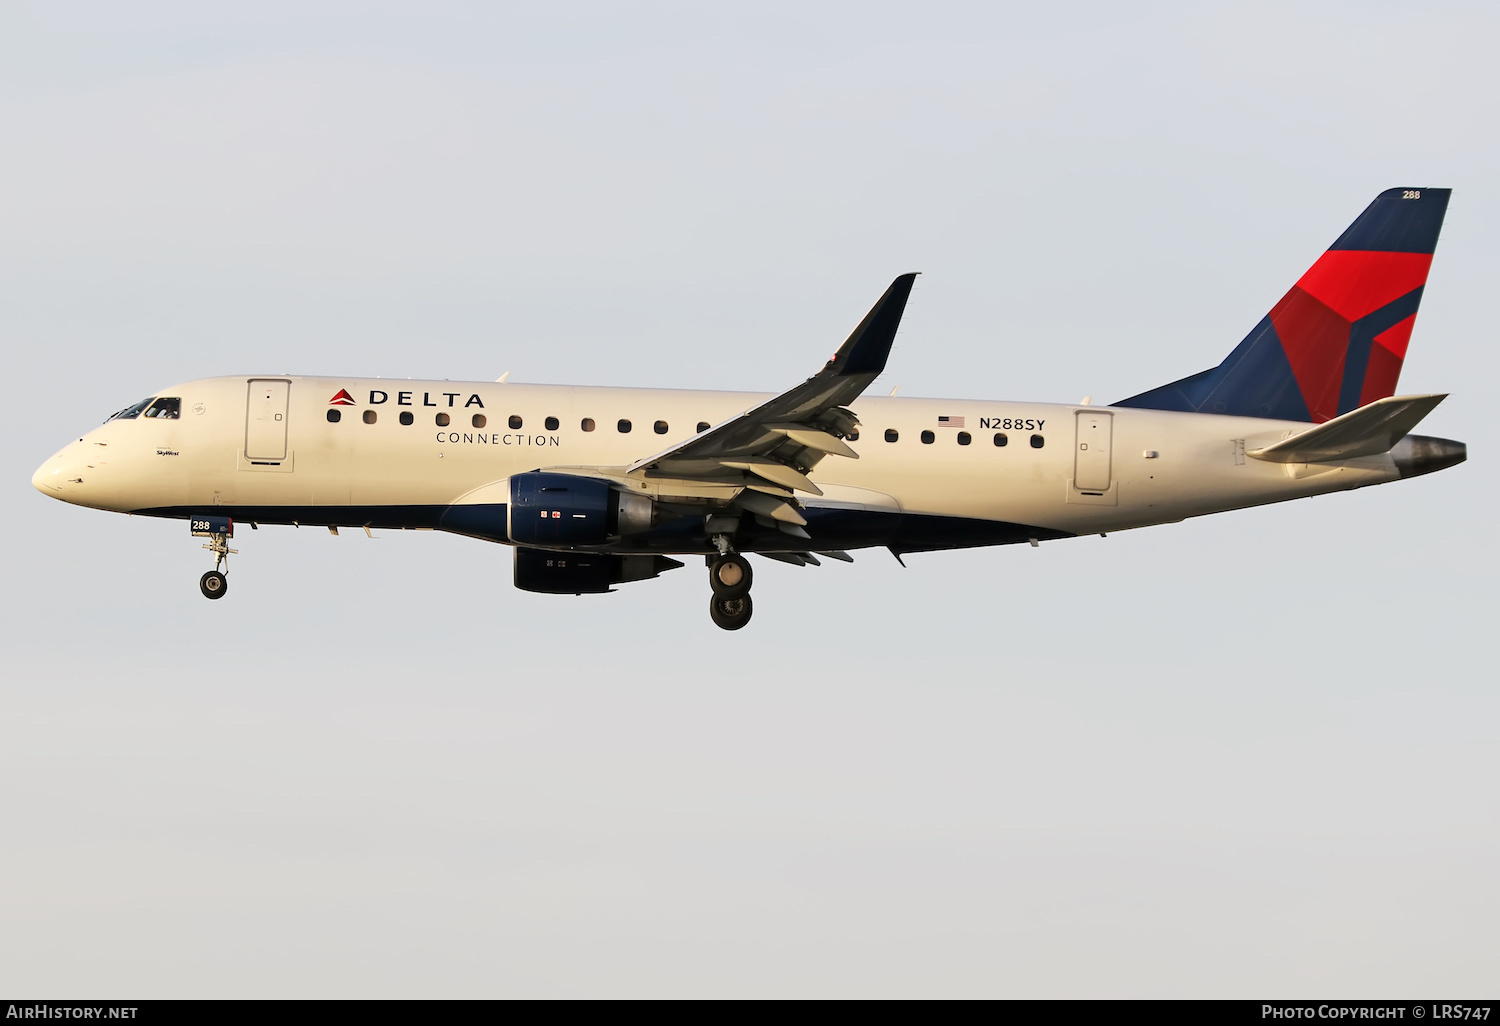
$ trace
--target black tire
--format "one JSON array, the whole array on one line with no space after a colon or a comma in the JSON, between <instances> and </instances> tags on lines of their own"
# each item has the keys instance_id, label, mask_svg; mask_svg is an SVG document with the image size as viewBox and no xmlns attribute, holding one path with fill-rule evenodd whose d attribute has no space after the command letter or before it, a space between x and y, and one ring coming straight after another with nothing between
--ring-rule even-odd
<instances>
[{"instance_id":1,"label":"black tire","mask_svg":"<svg viewBox=\"0 0 1500 1026\"><path fill-rule=\"evenodd\" d=\"M219 571L213 570L205 573L200 579L200 590L205 597L212 600L220 599L227 591L227 576Z\"/></svg>"},{"instance_id":2,"label":"black tire","mask_svg":"<svg viewBox=\"0 0 1500 1026\"><path fill-rule=\"evenodd\" d=\"M737 630L748 624L753 613L753 603L749 594L732 597L716 595L711 598L710 605L711 618L716 625L725 630Z\"/></svg>"},{"instance_id":3,"label":"black tire","mask_svg":"<svg viewBox=\"0 0 1500 1026\"><path fill-rule=\"evenodd\" d=\"M753 573L749 561L739 554L728 554L716 558L710 565L710 581L716 598L733 598L748 594L753 581Z\"/></svg>"}]
</instances>

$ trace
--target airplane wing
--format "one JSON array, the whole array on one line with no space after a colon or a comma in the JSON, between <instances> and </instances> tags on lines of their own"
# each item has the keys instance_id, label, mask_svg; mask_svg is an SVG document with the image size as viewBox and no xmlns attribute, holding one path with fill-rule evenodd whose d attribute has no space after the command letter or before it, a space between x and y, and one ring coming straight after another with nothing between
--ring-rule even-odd
<instances>
[{"instance_id":1,"label":"airplane wing","mask_svg":"<svg viewBox=\"0 0 1500 1026\"><path fill-rule=\"evenodd\" d=\"M715 426L674 447L625 467L625 475L718 485L738 485L745 488L731 501L745 510L775 520L783 530L806 537L798 528L806 524L793 497L797 490L820 496L822 492L807 475L827 455L858 459L858 454L843 441L855 432L859 421L844 405L857 397L883 370L916 276L913 272L897 278L825 366L807 380L771 400Z\"/></svg>"},{"instance_id":2,"label":"airplane wing","mask_svg":"<svg viewBox=\"0 0 1500 1026\"><path fill-rule=\"evenodd\" d=\"M1249 451L1246 455L1271 462L1292 463L1323 462L1348 459L1387 452L1448 396L1444 394L1395 396L1383 398L1272 445Z\"/></svg>"}]
</instances>

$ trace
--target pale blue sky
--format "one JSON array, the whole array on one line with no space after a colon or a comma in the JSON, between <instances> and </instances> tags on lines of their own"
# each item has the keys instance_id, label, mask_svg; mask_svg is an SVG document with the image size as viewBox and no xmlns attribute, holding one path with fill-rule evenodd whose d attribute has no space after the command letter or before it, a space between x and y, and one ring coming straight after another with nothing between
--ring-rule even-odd
<instances>
[{"instance_id":1,"label":"pale blue sky","mask_svg":"<svg viewBox=\"0 0 1500 1026\"><path fill-rule=\"evenodd\" d=\"M1069 996L1475 995L1496 985L1500 750L1494 659L1493 337L1500 80L1491 52L1500 22L1491 5L791 5L137 4L0 5L0 339L8 363L0 677L0 990L68 996L934 995ZM898 272L923 270L880 392L1065 401L1116 399L1215 364L1381 189L1443 185L1455 190L1401 388L1454 393L1422 429L1470 443L1467 465L1416 481L1113 536L895 561L882 551L822 569L759 566L755 623L731 636L709 624L704 574L694 566L604 597L556 598L512 591L508 550L441 535L266 529L239 539L231 596L207 604L194 586L208 559L182 526L67 507L30 489L31 470L72 436L163 385L203 375L267 371L781 390L814 370Z\"/></svg>"}]
</instances>

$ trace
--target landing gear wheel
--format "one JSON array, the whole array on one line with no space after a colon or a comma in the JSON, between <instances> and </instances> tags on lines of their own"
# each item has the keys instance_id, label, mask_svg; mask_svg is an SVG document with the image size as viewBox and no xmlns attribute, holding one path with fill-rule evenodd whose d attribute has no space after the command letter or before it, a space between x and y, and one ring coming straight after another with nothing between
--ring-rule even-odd
<instances>
[{"instance_id":1,"label":"landing gear wheel","mask_svg":"<svg viewBox=\"0 0 1500 1026\"><path fill-rule=\"evenodd\" d=\"M227 591L227 578L225 574L217 570L205 572L200 579L200 590L205 597L212 600L220 599Z\"/></svg>"},{"instance_id":2,"label":"landing gear wheel","mask_svg":"<svg viewBox=\"0 0 1500 1026\"><path fill-rule=\"evenodd\" d=\"M750 564L743 556L732 553L715 558L710 567L710 579L715 597L725 599L747 595L751 587L753 576Z\"/></svg>"},{"instance_id":3,"label":"landing gear wheel","mask_svg":"<svg viewBox=\"0 0 1500 1026\"><path fill-rule=\"evenodd\" d=\"M747 593L736 597L725 597L717 594L711 598L710 607L711 616L715 624L725 630L737 630L743 627L750 621L753 611L753 604L751 598Z\"/></svg>"}]
</instances>

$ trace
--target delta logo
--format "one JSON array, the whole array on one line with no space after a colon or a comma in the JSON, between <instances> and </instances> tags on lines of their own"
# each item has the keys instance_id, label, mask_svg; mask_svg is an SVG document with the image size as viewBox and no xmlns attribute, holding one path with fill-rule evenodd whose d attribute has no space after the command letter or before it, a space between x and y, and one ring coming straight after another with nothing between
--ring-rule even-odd
<instances>
[{"instance_id":1,"label":"delta logo","mask_svg":"<svg viewBox=\"0 0 1500 1026\"><path fill-rule=\"evenodd\" d=\"M442 407L455 408L461 406L465 409L472 407L485 408L484 400L477 394L457 392L423 393L420 403L415 399L416 391L403 390L396 392L395 406L410 407L416 406L436 408ZM329 406L358 406L358 401L354 399L347 389L341 388L329 401ZM373 389L368 392L368 406L378 406L391 402L391 394L385 390ZM446 404L434 400L433 395L446 400ZM457 400L468 396L463 404L458 404Z\"/></svg>"}]
</instances>

